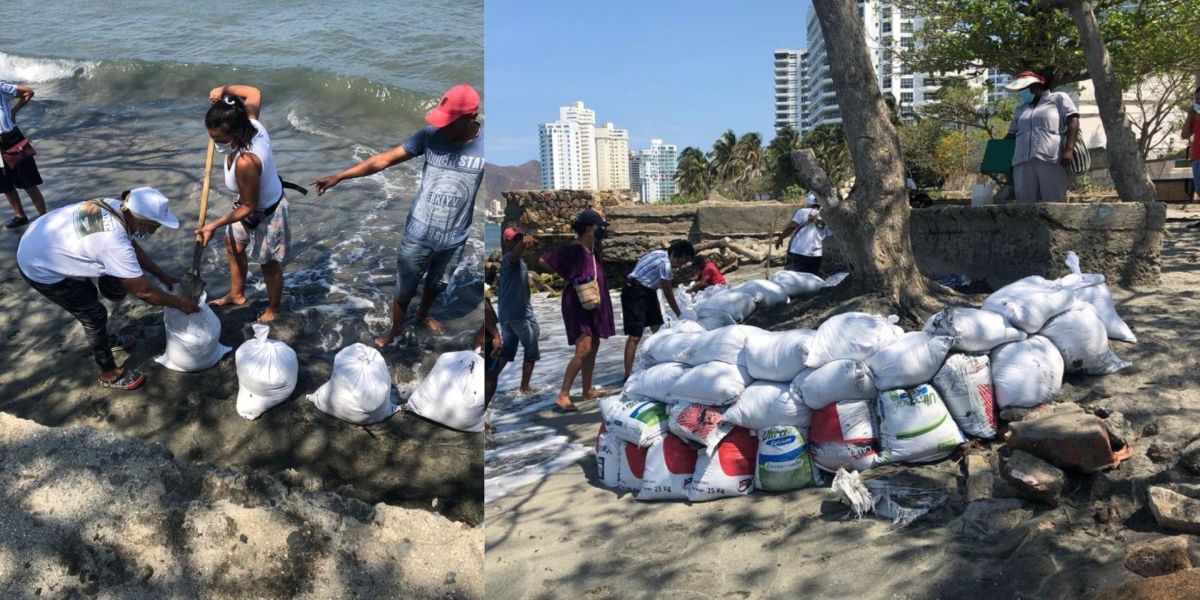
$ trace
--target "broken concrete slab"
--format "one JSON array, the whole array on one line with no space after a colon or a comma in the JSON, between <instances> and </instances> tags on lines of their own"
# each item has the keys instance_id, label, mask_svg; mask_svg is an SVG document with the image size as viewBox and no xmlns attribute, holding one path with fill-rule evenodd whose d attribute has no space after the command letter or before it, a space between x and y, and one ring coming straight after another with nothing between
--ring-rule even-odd
<instances>
[{"instance_id":1,"label":"broken concrete slab","mask_svg":"<svg viewBox=\"0 0 1200 600\"><path fill-rule=\"evenodd\" d=\"M961 516L949 524L950 529L961 536L980 541L989 541L1013 532L1018 529L1033 516L1033 511L1024 507L1019 499L984 499L971 502Z\"/></svg>"},{"instance_id":2,"label":"broken concrete slab","mask_svg":"<svg viewBox=\"0 0 1200 600\"><path fill-rule=\"evenodd\" d=\"M1001 463L1001 475L1023 495L1034 500L1054 506L1058 506L1058 499L1065 485L1065 476L1062 471L1049 463L1019 449Z\"/></svg>"},{"instance_id":3,"label":"broken concrete slab","mask_svg":"<svg viewBox=\"0 0 1200 600\"><path fill-rule=\"evenodd\" d=\"M1075 468L1087 473L1092 473L1105 469L1115 467L1133 451L1128 445L1119 453L1115 452L1102 419L1084 412L1075 405L1075 409L1067 408L1058 409L1043 416L1035 416L1036 411L1024 420L1013 424L1006 445L1013 450L1024 450L1060 468Z\"/></svg>"},{"instance_id":4,"label":"broken concrete slab","mask_svg":"<svg viewBox=\"0 0 1200 600\"><path fill-rule=\"evenodd\" d=\"M968 503L993 497L993 483L995 479L995 473L987 456L977 453L972 453L965 456L966 480L966 499Z\"/></svg>"},{"instance_id":5,"label":"broken concrete slab","mask_svg":"<svg viewBox=\"0 0 1200 600\"><path fill-rule=\"evenodd\" d=\"M1096 600L1179 600L1200 598L1200 568L1191 568L1166 575L1135 580L1102 592L1096 596Z\"/></svg>"},{"instance_id":6,"label":"broken concrete slab","mask_svg":"<svg viewBox=\"0 0 1200 600\"><path fill-rule=\"evenodd\" d=\"M1159 525L1163 527L1189 533L1200 533L1200 499L1200 485L1174 484L1152 485L1148 491L1149 502L1151 510Z\"/></svg>"},{"instance_id":7,"label":"broken concrete slab","mask_svg":"<svg viewBox=\"0 0 1200 600\"><path fill-rule=\"evenodd\" d=\"M1126 549L1125 566L1130 570L1145 577L1155 577L1194 567L1189 552L1190 540L1184 536L1168 536L1131 545Z\"/></svg>"}]
</instances>

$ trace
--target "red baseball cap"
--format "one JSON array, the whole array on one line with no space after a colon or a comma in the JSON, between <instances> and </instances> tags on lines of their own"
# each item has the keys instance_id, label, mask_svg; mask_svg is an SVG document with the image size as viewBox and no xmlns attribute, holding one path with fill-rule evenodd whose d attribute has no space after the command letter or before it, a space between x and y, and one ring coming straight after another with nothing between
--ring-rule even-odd
<instances>
[{"instance_id":1,"label":"red baseball cap","mask_svg":"<svg viewBox=\"0 0 1200 600\"><path fill-rule=\"evenodd\" d=\"M522 235L522 232L517 229L512 227L509 227L504 230L503 235L503 239L506 241L510 241L514 240L517 236Z\"/></svg>"},{"instance_id":2,"label":"red baseball cap","mask_svg":"<svg viewBox=\"0 0 1200 600\"><path fill-rule=\"evenodd\" d=\"M478 113L480 99L479 95L474 88L467 84L458 84L446 91L436 107L428 112L425 118L428 123L438 128L445 127L463 115Z\"/></svg>"},{"instance_id":3,"label":"red baseball cap","mask_svg":"<svg viewBox=\"0 0 1200 600\"><path fill-rule=\"evenodd\" d=\"M1009 84L1005 85L1006 89L1013 91L1017 91L1025 89L1034 83L1039 83L1043 85L1046 83L1045 77L1033 71L1024 71L1017 74Z\"/></svg>"}]
</instances>

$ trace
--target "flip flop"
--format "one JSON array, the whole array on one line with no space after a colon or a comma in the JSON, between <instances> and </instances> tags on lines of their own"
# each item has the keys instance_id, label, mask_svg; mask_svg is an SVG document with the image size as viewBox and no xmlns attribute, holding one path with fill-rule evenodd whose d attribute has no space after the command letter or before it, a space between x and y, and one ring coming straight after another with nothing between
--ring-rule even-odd
<instances>
[{"instance_id":1,"label":"flip flop","mask_svg":"<svg viewBox=\"0 0 1200 600\"><path fill-rule=\"evenodd\" d=\"M27 225L29 222L28 218L18 217L14 217L4 224L4 228L9 229L13 229Z\"/></svg>"},{"instance_id":2,"label":"flip flop","mask_svg":"<svg viewBox=\"0 0 1200 600\"><path fill-rule=\"evenodd\" d=\"M142 373L130 368L126 368L122 375L113 380L107 381L98 377L99 384L104 387L128 390L135 390L145 383L147 377Z\"/></svg>"}]
</instances>

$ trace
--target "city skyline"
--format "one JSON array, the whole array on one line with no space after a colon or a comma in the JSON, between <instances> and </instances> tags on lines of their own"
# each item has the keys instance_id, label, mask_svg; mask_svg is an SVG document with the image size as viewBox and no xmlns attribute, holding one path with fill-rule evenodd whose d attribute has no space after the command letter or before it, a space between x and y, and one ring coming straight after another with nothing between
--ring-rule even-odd
<instances>
[{"instance_id":1,"label":"city skyline","mask_svg":"<svg viewBox=\"0 0 1200 600\"><path fill-rule=\"evenodd\" d=\"M805 46L804 20L809 2L769 1L741 7L731 15L726 4L710 0L697 2L614 3L585 19L563 14L556 3L541 1L527 3L519 14L485 5L489 39L485 78L490 83L484 105L490 129L488 144L489 163L512 166L539 158L538 125L552 121L559 108L581 100L598 113L597 125L609 121L628 131L630 149L650 148L652 139L666 140L681 149L692 145L707 151L726 128L738 133L759 132L768 141L774 134L773 68L770 57L776 48ZM713 40L738 39L739 43L717 48ZM625 32L618 40L610 32L617 26ZM639 19L629 20L630 13L639 14Z\"/></svg>"}]
</instances>

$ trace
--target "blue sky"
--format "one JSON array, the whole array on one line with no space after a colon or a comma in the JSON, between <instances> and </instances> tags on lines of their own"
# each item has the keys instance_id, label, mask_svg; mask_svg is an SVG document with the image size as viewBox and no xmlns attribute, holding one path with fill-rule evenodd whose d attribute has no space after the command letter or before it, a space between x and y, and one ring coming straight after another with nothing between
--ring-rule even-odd
<instances>
[{"instance_id":1,"label":"blue sky","mask_svg":"<svg viewBox=\"0 0 1200 600\"><path fill-rule=\"evenodd\" d=\"M683 147L691 145L707 150L726 128L741 134L756 130L768 141L773 135L773 77L772 52L777 48L804 48L805 41L804 19L810 0L755 0L748 2L705 0L613 0L601 3L572 0L488 0L485 4L485 77L484 110L486 116L488 161L500 165L514 165L537 157L537 124L558 119L558 107L580 99L597 112L597 125L608 121L629 130L632 149L647 147L652 137Z\"/></svg>"}]
</instances>

